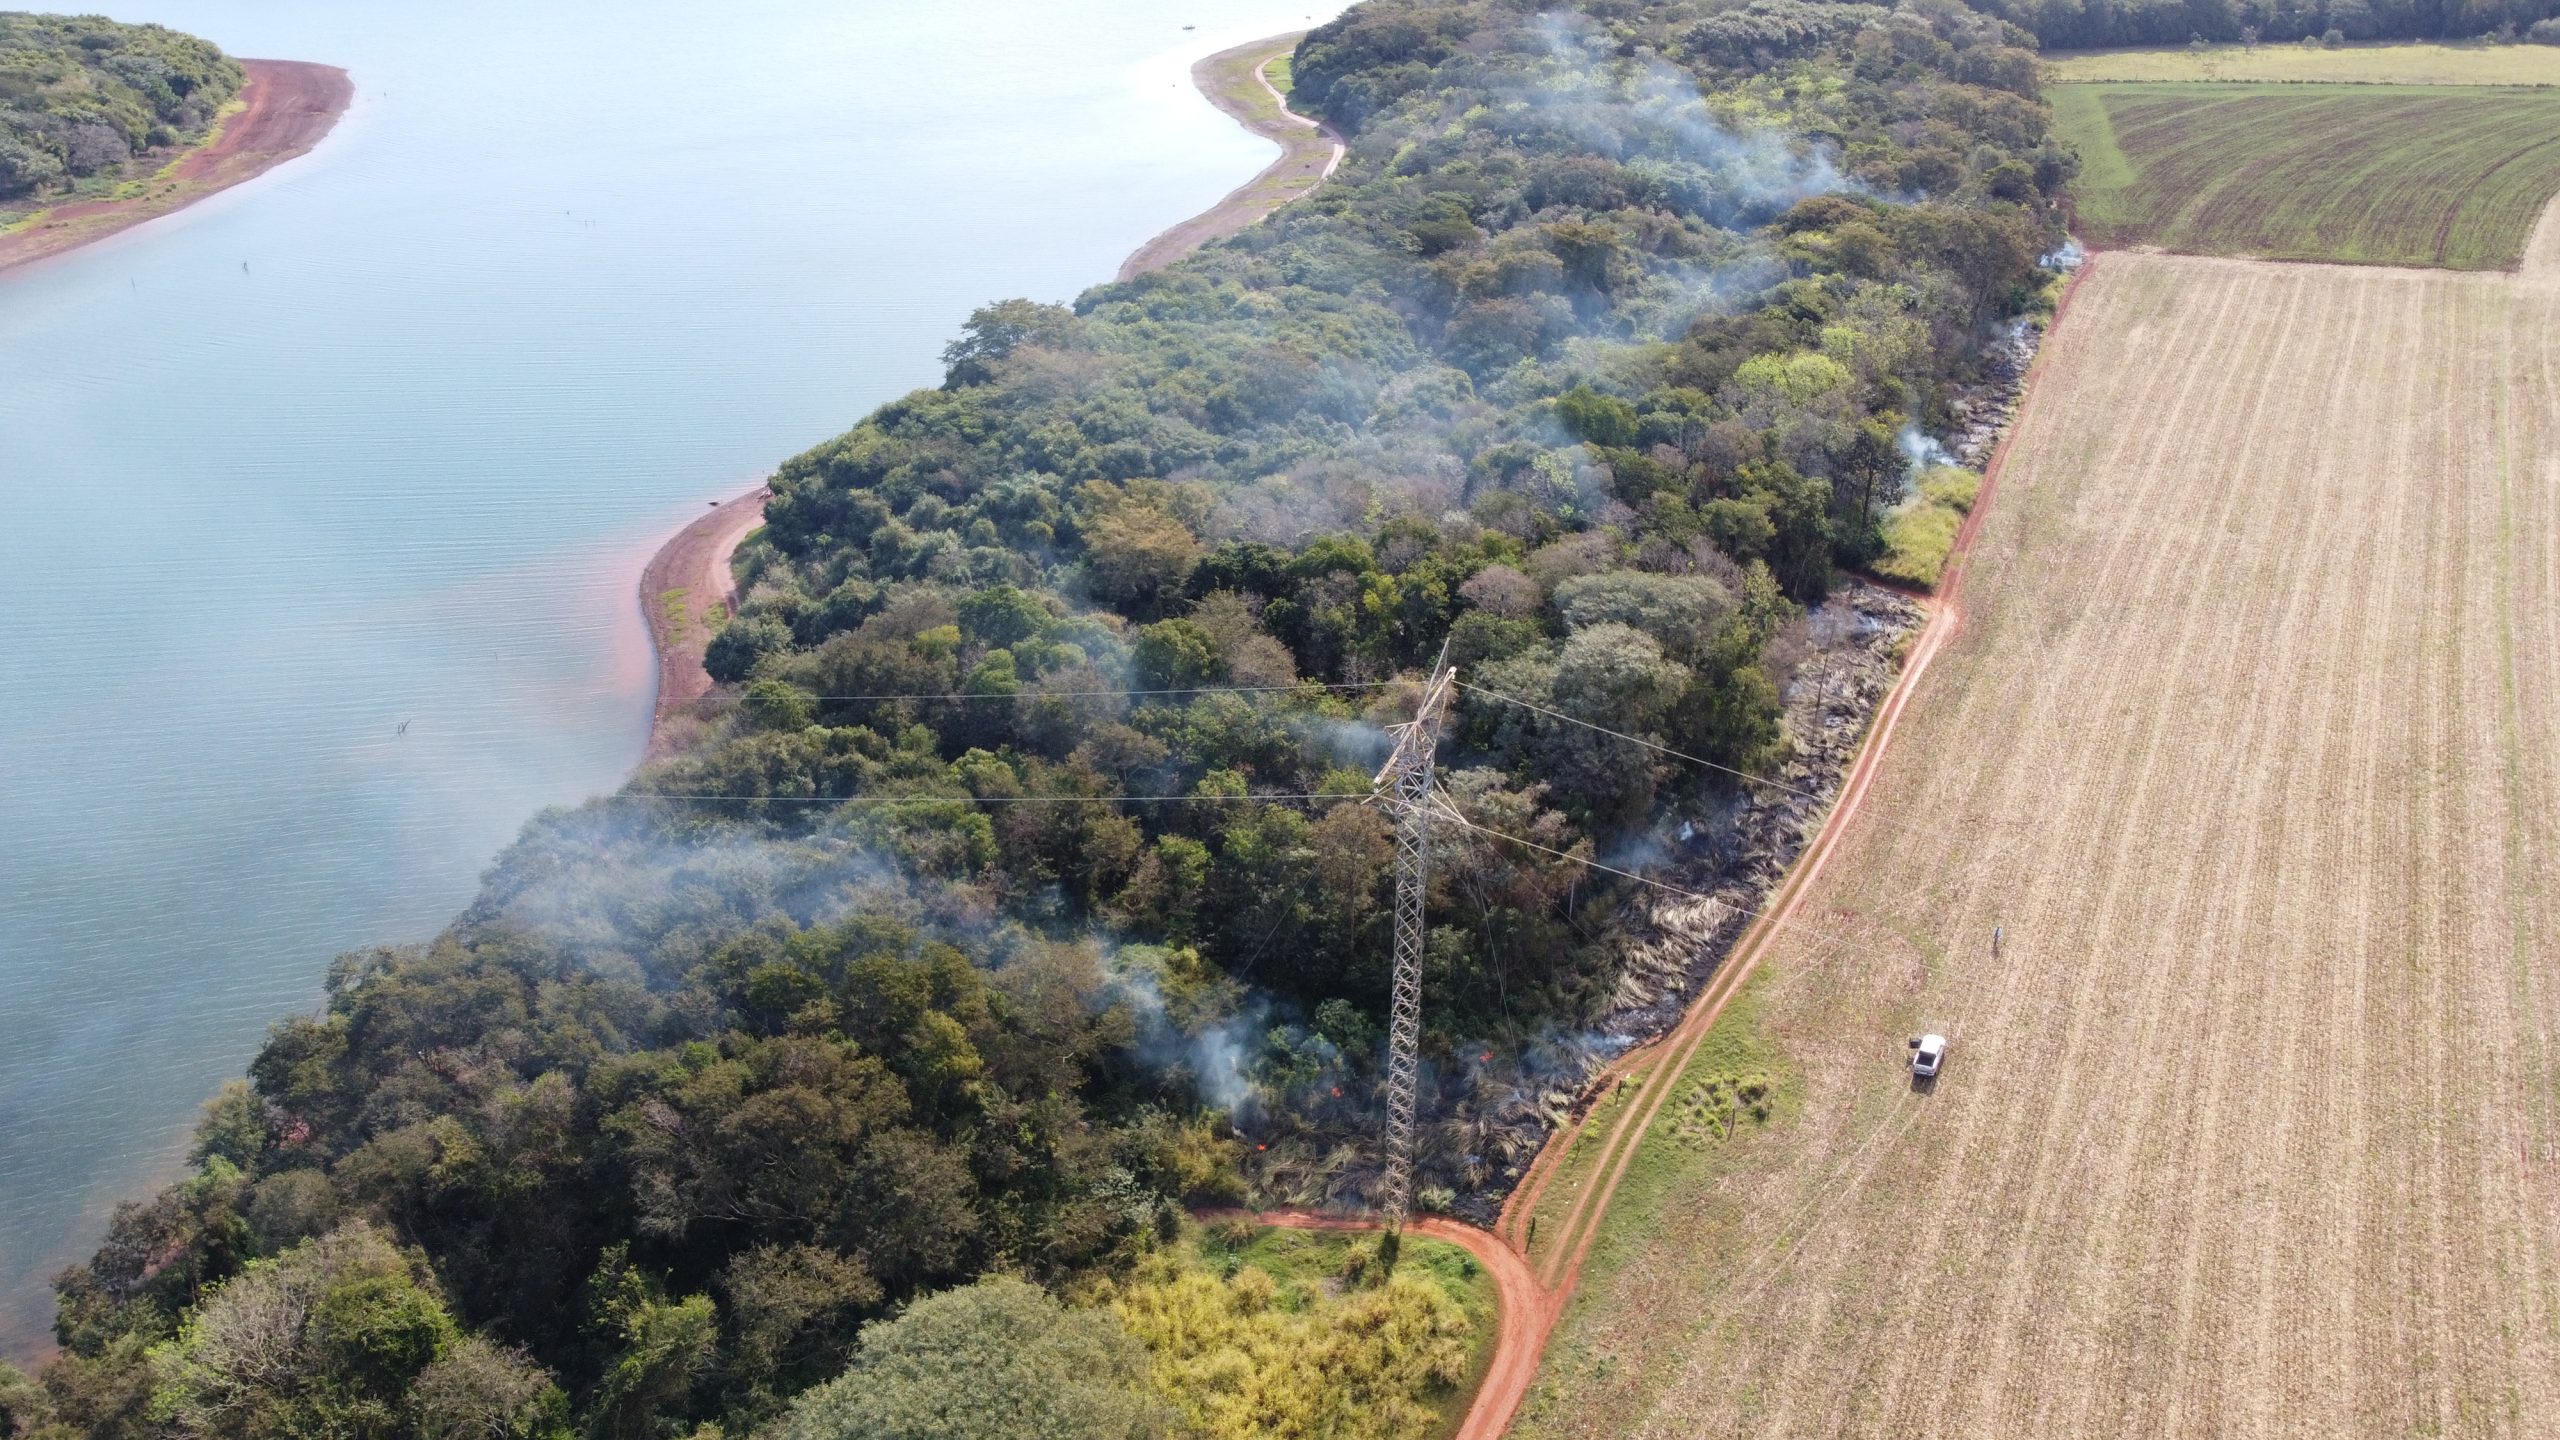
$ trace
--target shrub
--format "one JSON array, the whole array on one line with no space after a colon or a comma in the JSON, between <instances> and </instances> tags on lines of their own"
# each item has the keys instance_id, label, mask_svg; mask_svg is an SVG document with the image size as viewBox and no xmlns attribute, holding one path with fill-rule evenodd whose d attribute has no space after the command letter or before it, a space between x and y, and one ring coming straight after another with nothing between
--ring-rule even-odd
<instances>
[{"instance_id":1,"label":"shrub","mask_svg":"<svg viewBox=\"0 0 2560 1440\"><path fill-rule=\"evenodd\" d=\"M1886 552L1871 566L1878 575L1932 588L1942 577L1964 515L1972 509L1982 480L1976 472L1954 466L1936 466L1923 473L1915 482L1912 498L1885 518Z\"/></svg>"},{"instance_id":2,"label":"shrub","mask_svg":"<svg viewBox=\"0 0 2560 1440\"><path fill-rule=\"evenodd\" d=\"M724 626L707 645L704 663L706 670L714 680L728 685L744 680L764 656L789 650L792 636L781 620L768 616L756 616Z\"/></svg>"},{"instance_id":3,"label":"shrub","mask_svg":"<svg viewBox=\"0 0 2560 1440\"><path fill-rule=\"evenodd\" d=\"M1962 520L1958 512L1948 506L1918 500L1891 514L1886 525L1887 553L1875 562L1876 573L1925 587L1934 587L1942 576Z\"/></svg>"},{"instance_id":4,"label":"shrub","mask_svg":"<svg viewBox=\"0 0 2560 1440\"><path fill-rule=\"evenodd\" d=\"M865 1326L854 1361L842 1376L803 1395L775 1433L775 1440L1137 1440L1165 1432L1158 1407L1145 1393L1145 1356L1110 1313L1068 1310L1038 1288L1013 1277L996 1276L919 1300L898 1318Z\"/></svg>"},{"instance_id":5,"label":"shrub","mask_svg":"<svg viewBox=\"0 0 2560 1440\"><path fill-rule=\"evenodd\" d=\"M1967 514L1972 508L1979 491L1981 476L1975 472L1957 466L1937 466L1921 475L1916 489L1924 499Z\"/></svg>"},{"instance_id":6,"label":"shrub","mask_svg":"<svg viewBox=\"0 0 2560 1440\"><path fill-rule=\"evenodd\" d=\"M1112 1292L1111 1309L1152 1354L1155 1382L1177 1410L1187 1433L1218 1440L1271 1436L1323 1436L1359 1440L1430 1434L1440 1421L1432 1403L1467 1378L1473 1323L1441 1284L1403 1268L1333 1299L1317 1291L1293 1298L1266 1271L1247 1264L1227 1278L1158 1256ZM1360 1245L1344 1257L1356 1281L1379 1274L1374 1246Z\"/></svg>"}]
</instances>

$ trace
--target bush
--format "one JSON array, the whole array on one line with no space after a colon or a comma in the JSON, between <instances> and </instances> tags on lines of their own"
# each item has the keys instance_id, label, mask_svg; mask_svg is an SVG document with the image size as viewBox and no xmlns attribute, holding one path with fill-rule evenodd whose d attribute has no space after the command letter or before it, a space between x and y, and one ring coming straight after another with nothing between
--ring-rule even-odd
<instances>
[{"instance_id":1,"label":"bush","mask_svg":"<svg viewBox=\"0 0 2560 1440\"><path fill-rule=\"evenodd\" d=\"M704 663L706 670L716 682L733 684L746 679L764 656L789 650L793 640L790 631L780 620L770 616L757 616L730 623L713 637L706 648Z\"/></svg>"},{"instance_id":2,"label":"bush","mask_svg":"<svg viewBox=\"0 0 2560 1440\"><path fill-rule=\"evenodd\" d=\"M1886 517L1885 532L1886 553L1871 566L1878 575L1932 588L1942 577L1964 515L1970 512L1978 495L1981 478L1976 472L1955 466L1936 466L1923 473L1915 482L1911 499Z\"/></svg>"},{"instance_id":3,"label":"bush","mask_svg":"<svg viewBox=\"0 0 2560 1440\"><path fill-rule=\"evenodd\" d=\"M1960 514L1950 507L1919 499L1890 516L1886 525L1887 551L1873 566L1878 574L1931 588L1940 581L1962 522Z\"/></svg>"},{"instance_id":4,"label":"bush","mask_svg":"<svg viewBox=\"0 0 2560 1440\"><path fill-rule=\"evenodd\" d=\"M1108 1312L1067 1310L1043 1291L1016 1278L997 1276L919 1300L898 1318L865 1326L854 1361L842 1376L803 1395L774 1434L774 1440L1136 1440L1164 1434L1162 1411L1145 1392L1146 1356Z\"/></svg>"},{"instance_id":5,"label":"bush","mask_svg":"<svg viewBox=\"0 0 2560 1440\"><path fill-rule=\"evenodd\" d=\"M1955 466L1936 466L1921 475L1916 489L1924 499L1968 514L1975 503L1982 477L1974 471Z\"/></svg>"},{"instance_id":6,"label":"bush","mask_svg":"<svg viewBox=\"0 0 2560 1440\"><path fill-rule=\"evenodd\" d=\"M2526 32L2526 39L2532 43L2560 46L2560 16L2536 21Z\"/></svg>"},{"instance_id":7,"label":"bush","mask_svg":"<svg viewBox=\"0 0 2560 1440\"><path fill-rule=\"evenodd\" d=\"M1183 1421L1185 1433L1216 1440L1282 1435L1384 1440L1433 1432L1440 1420L1433 1403L1467 1378L1474 1324L1442 1285L1403 1267L1390 1274L1376 1264L1376 1247L1363 1243L1347 1250L1343 1262L1354 1284L1338 1299L1313 1290L1292 1296L1267 1271L1247 1263L1224 1277L1159 1256L1113 1292L1112 1309L1153 1355L1153 1374Z\"/></svg>"}]
</instances>

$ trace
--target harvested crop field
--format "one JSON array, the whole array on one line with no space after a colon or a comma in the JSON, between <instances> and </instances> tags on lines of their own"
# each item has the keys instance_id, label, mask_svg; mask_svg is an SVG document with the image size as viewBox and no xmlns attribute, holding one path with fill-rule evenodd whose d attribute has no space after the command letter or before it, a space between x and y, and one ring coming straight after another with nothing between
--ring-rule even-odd
<instances>
[{"instance_id":1,"label":"harvested crop field","mask_svg":"<svg viewBox=\"0 0 2560 1440\"><path fill-rule=\"evenodd\" d=\"M1859 819L1737 1007L1789 1099L1771 1125L1704 1146L1656 1126L1600 1237L1519 1432L1536 1436L2549 1436L2560 1405L2560 681L2560 280L2105 254L2053 337L1967 574L1962 630L1926 674ZM1906 1075L1904 1038L1928 1028L1955 1040L1944 1078L1923 1091Z\"/></svg>"},{"instance_id":2,"label":"harvested crop field","mask_svg":"<svg viewBox=\"0 0 2560 1440\"><path fill-rule=\"evenodd\" d=\"M2074 192L2083 236L2102 246L2154 246L2186 253L2471 269L2511 268L2541 208L2560 190L2560 90L2526 88L2108 83L2058 86L2052 90L2057 132L2079 150L2085 167Z\"/></svg>"}]
</instances>

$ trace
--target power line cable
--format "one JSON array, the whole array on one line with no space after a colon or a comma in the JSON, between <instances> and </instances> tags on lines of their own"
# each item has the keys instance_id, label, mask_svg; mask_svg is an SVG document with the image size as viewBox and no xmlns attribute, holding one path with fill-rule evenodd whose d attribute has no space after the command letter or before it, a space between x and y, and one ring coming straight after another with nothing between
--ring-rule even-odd
<instances>
[{"instance_id":1,"label":"power line cable","mask_svg":"<svg viewBox=\"0 0 2560 1440\"><path fill-rule=\"evenodd\" d=\"M1628 878L1664 891L1704 901L1727 908L1733 908L1729 902L1718 897L1661 881L1652 878L1477 824L1449 810L1437 812L1467 830L1503 840L1596 869Z\"/></svg>"},{"instance_id":2,"label":"power line cable","mask_svg":"<svg viewBox=\"0 0 2560 1440\"><path fill-rule=\"evenodd\" d=\"M1507 702L1683 760L1760 784L1783 790L1820 802L1827 799L1818 792L1675 750L1667 746L1588 721L1520 697L1486 689L1461 680L1459 687L1488 698Z\"/></svg>"},{"instance_id":3,"label":"power line cable","mask_svg":"<svg viewBox=\"0 0 2560 1440\"><path fill-rule=\"evenodd\" d=\"M1200 687L1061 691L1051 690L1027 690L1014 692L892 693L853 695L812 694L795 690L791 698L829 702L859 702L1011 700L1217 694L1295 693L1310 690L1354 690L1380 688L1398 683L1394 681L1365 682L1306 682L1296 685ZM742 692L712 692L675 703L686 704L713 702L742 703L759 697Z\"/></svg>"},{"instance_id":4,"label":"power line cable","mask_svg":"<svg viewBox=\"0 0 2560 1440\"><path fill-rule=\"evenodd\" d=\"M1654 879L1477 824L1447 810L1441 810L1440 814L1466 829L1634 880L1652 887L1717 906L1729 915L1749 921L1772 917L1774 906L1764 905L1758 908L1746 908L1720 896L1693 890ZM1789 918L1780 917L1772 920L1773 924L1846 945L1858 943L1833 931L1823 929Z\"/></svg>"},{"instance_id":5,"label":"power line cable","mask_svg":"<svg viewBox=\"0 0 2560 1440\"><path fill-rule=\"evenodd\" d=\"M844 805L862 804L1161 803L1223 803L1341 799L1367 800L1369 792L1287 792L1281 793L1150 795L1073 795L965 796L918 794L840 796L728 794L646 791L625 791L590 798L596 801L660 800L801 803Z\"/></svg>"},{"instance_id":6,"label":"power line cable","mask_svg":"<svg viewBox=\"0 0 2560 1440\"><path fill-rule=\"evenodd\" d=\"M1823 806L1838 804L1839 794L1830 795L1695 756L1649 740L1588 721L1523 698L1479 687L1460 680L1459 687L1488 698L1517 705L1580 727L1602 733L1673 758L1703 766L1757 784L1785 791ZM1937 834L1927 828L1881 815L1869 808L1860 818L1876 824L1935 839ZM1840 774L1844 786L1856 759L1854 752Z\"/></svg>"}]
</instances>

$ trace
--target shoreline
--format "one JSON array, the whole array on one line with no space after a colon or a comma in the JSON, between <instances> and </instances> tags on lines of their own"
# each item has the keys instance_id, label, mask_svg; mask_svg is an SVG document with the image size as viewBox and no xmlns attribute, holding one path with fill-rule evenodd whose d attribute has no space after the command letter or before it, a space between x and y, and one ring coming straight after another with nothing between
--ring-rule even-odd
<instances>
[{"instance_id":1,"label":"shoreline","mask_svg":"<svg viewBox=\"0 0 2560 1440\"><path fill-rule=\"evenodd\" d=\"M715 686L704 665L705 650L718 626L704 621L711 605L720 606L722 622L735 613L736 589L730 561L747 536L762 525L765 504L771 497L769 481L761 481L752 490L728 500L711 502L710 508L667 539L648 560L639 579L637 596L649 634L656 670L652 720L643 765L665 759L674 752L686 728L674 722Z\"/></svg>"},{"instance_id":2,"label":"shoreline","mask_svg":"<svg viewBox=\"0 0 2560 1440\"><path fill-rule=\"evenodd\" d=\"M1332 175L1347 149L1332 129L1287 109L1284 98L1263 73L1270 62L1291 51L1304 32L1292 32L1216 52L1191 66L1193 83L1212 103L1247 129L1281 144L1284 153L1210 209L1173 225L1145 243L1124 262L1116 278L1124 281L1172 263L1209 243L1239 232ZM761 484L676 530L655 550L638 579L636 594L656 660L656 692L643 765L667 759L679 746L689 705L715 688L702 661L713 628L702 623L701 595L713 594L726 613L735 614L735 581L728 565L739 545L761 522L770 484Z\"/></svg>"},{"instance_id":3,"label":"shoreline","mask_svg":"<svg viewBox=\"0 0 2560 1440\"><path fill-rule=\"evenodd\" d=\"M1165 230L1131 253L1114 278L1123 283L1176 261L1214 241L1230 237L1307 192L1333 174L1347 151L1342 138L1323 123L1289 110L1284 97L1264 74L1270 62L1292 52L1305 31L1270 37L1220 51L1195 63L1190 71L1194 85L1214 105L1250 131L1282 146L1282 154L1212 207Z\"/></svg>"},{"instance_id":4,"label":"shoreline","mask_svg":"<svg viewBox=\"0 0 2560 1440\"><path fill-rule=\"evenodd\" d=\"M51 258L180 210L309 152L330 132L352 103L354 88L347 70L312 62L241 59L248 76L241 97L244 107L225 118L208 141L175 157L154 174L137 182L143 192L121 198L74 200L32 214L21 228L0 233L0 273Z\"/></svg>"}]
</instances>

